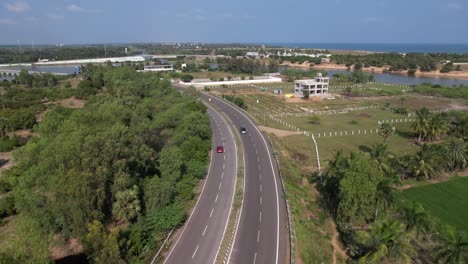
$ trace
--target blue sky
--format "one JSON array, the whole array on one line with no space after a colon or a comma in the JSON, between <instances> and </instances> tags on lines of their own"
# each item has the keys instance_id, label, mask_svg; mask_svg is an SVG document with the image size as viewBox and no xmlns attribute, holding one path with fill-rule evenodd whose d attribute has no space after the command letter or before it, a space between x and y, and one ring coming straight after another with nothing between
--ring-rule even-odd
<instances>
[{"instance_id":1,"label":"blue sky","mask_svg":"<svg viewBox=\"0 0 468 264\"><path fill-rule=\"evenodd\" d=\"M45 44L155 42L238 42L261 43L287 42L313 43L468 43L468 0L291 0L287 1L271 0L236 0L232 1L214 0L140 0L134 1L100 0L0 0L0 44L16 44L18 40L23 44L38 43Z\"/></svg>"}]
</instances>

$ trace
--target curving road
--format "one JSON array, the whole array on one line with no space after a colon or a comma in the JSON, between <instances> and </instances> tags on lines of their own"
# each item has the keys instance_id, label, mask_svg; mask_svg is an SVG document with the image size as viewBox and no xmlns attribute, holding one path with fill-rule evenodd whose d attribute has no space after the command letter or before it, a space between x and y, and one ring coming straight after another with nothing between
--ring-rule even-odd
<instances>
[{"instance_id":1,"label":"curving road","mask_svg":"<svg viewBox=\"0 0 468 264\"><path fill-rule=\"evenodd\" d=\"M194 208L181 233L172 246L166 258L164 263L184 264L193 263L214 263L221 243L225 233L233 202L235 185L236 185L237 163L236 145L234 139L233 133L227 125L219 113L209 107L207 111L211 119L213 150L212 148L210 167L200 195ZM225 153L216 153L216 146L224 145Z\"/></svg>"},{"instance_id":2,"label":"curving road","mask_svg":"<svg viewBox=\"0 0 468 264\"><path fill-rule=\"evenodd\" d=\"M248 131L246 135L240 135L245 158L245 185L244 196L238 228L235 233L234 245L229 255L228 263L240 264L261 263L287 263L289 259L288 250L288 239L285 201L277 167L269 144L250 118L240 109L213 96L202 93L202 98L214 105L219 110L224 112L236 128L245 127Z\"/></svg>"}]
</instances>

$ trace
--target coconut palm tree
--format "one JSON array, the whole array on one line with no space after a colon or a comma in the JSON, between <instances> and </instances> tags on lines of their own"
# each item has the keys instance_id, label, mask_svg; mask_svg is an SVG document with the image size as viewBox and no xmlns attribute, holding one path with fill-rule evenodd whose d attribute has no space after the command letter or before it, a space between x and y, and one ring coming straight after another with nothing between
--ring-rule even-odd
<instances>
[{"instance_id":1,"label":"coconut palm tree","mask_svg":"<svg viewBox=\"0 0 468 264\"><path fill-rule=\"evenodd\" d=\"M406 224L406 231L416 230L416 237L419 238L419 235L430 230L431 224L428 213L427 213L422 205L416 202L412 202L411 206L405 206L399 209L402 218Z\"/></svg>"},{"instance_id":2,"label":"coconut palm tree","mask_svg":"<svg viewBox=\"0 0 468 264\"><path fill-rule=\"evenodd\" d=\"M442 237L442 244L435 249L436 255L436 259L441 263L452 263L456 264L463 263L468 263L468 240L465 234L453 230L448 232L449 233Z\"/></svg>"},{"instance_id":3,"label":"coconut palm tree","mask_svg":"<svg viewBox=\"0 0 468 264\"><path fill-rule=\"evenodd\" d=\"M451 138L446 142L445 147L445 153L448 163L447 165L450 170L453 170L458 168L462 168L466 167L467 162L466 159L467 159L466 148L465 143L463 139L453 138Z\"/></svg>"},{"instance_id":4,"label":"coconut palm tree","mask_svg":"<svg viewBox=\"0 0 468 264\"><path fill-rule=\"evenodd\" d=\"M438 140L442 134L446 133L447 132L449 128L449 124L448 119L446 114L439 114L435 115L432 115L429 120L428 126L428 136L427 134L428 139L433 139Z\"/></svg>"},{"instance_id":5,"label":"coconut palm tree","mask_svg":"<svg viewBox=\"0 0 468 264\"><path fill-rule=\"evenodd\" d=\"M412 164L411 169L414 177L419 178L430 179L436 176L440 173L443 168L442 166L445 162L442 156L442 149L440 145L428 145L426 144L422 146L421 150L416 153L412 158L411 163Z\"/></svg>"},{"instance_id":6,"label":"coconut palm tree","mask_svg":"<svg viewBox=\"0 0 468 264\"><path fill-rule=\"evenodd\" d=\"M378 130L379 135L383 137L383 142L386 143L389 137L394 134L395 131L393 127L388 123L382 123L379 128L379 132Z\"/></svg>"},{"instance_id":7,"label":"coconut palm tree","mask_svg":"<svg viewBox=\"0 0 468 264\"><path fill-rule=\"evenodd\" d=\"M390 172L391 171L390 167L388 163L389 159L392 156L388 149L388 145L386 144L382 144L378 143L372 145L370 153L371 158L373 158L377 163L380 169L386 174Z\"/></svg>"},{"instance_id":8,"label":"coconut palm tree","mask_svg":"<svg viewBox=\"0 0 468 264\"><path fill-rule=\"evenodd\" d=\"M418 143L420 144L422 139L427 137L427 135L429 131L429 125L430 115L431 115L428 109L424 107L417 111L416 112L416 119L413 123L412 125L412 129L418 134Z\"/></svg>"},{"instance_id":9,"label":"coconut palm tree","mask_svg":"<svg viewBox=\"0 0 468 264\"><path fill-rule=\"evenodd\" d=\"M415 251L403 229L401 223L395 220L387 220L385 221L376 223L370 230L369 252L358 260L361 263L381 263L385 260L394 261L398 263L411 263L412 257L416 255Z\"/></svg>"},{"instance_id":10,"label":"coconut palm tree","mask_svg":"<svg viewBox=\"0 0 468 264\"><path fill-rule=\"evenodd\" d=\"M375 216L375 220L376 222L378 218L379 208L388 209L393 204L394 200L394 192L396 189L394 186L394 179L392 178L386 177L377 185L376 202Z\"/></svg>"}]
</instances>

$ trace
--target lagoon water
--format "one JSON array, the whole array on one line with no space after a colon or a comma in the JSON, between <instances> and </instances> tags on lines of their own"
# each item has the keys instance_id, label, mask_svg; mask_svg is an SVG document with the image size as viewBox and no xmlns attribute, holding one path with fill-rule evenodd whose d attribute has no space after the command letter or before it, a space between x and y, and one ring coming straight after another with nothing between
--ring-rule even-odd
<instances>
[{"instance_id":1,"label":"lagoon water","mask_svg":"<svg viewBox=\"0 0 468 264\"><path fill-rule=\"evenodd\" d=\"M424 83L429 83L452 87L453 86L457 86L461 85L468 86L468 79L456 78L448 78L420 76L410 76L401 74L393 73L374 73L374 78L376 82L392 83L408 85L416 85ZM349 73L349 71L343 70L330 70L326 72L328 72L328 76L332 76L337 73Z\"/></svg>"}]
</instances>

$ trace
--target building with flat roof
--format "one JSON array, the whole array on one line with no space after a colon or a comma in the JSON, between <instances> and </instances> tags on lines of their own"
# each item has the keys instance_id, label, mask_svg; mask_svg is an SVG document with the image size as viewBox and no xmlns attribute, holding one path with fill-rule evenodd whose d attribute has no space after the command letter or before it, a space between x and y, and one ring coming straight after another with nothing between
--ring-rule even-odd
<instances>
[{"instance_id":1,"label":"building with flat roof","mask_svg":"<svg viewBox=\"0 0 468 264\"><path fill-rule=\"evenodd\" d=\"M328 77L323 77L321 73L318 73L316 77L314 79L300 80L296 80L294 83L294 92L295 96L300 97L304 97L304 91L309 91L309 95L312 96L316 96L326 94L328 94L329 84L330 78Z\"/></svg>"},{"instance_id":2,"label":"building with flat roof","mask_svg":"<svg viewBox=\"0 0 468 264\"><path fill-rule=\"evenodd\" d=\"M173 71L174 69L172 65L146 65L148 66L144 66L144 72L152 71L156 72Z\"/></svg>"}]
</instances>

